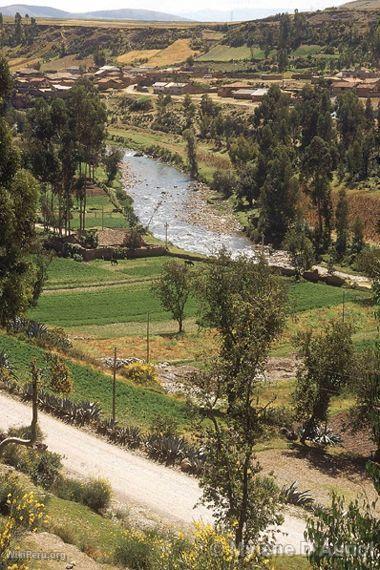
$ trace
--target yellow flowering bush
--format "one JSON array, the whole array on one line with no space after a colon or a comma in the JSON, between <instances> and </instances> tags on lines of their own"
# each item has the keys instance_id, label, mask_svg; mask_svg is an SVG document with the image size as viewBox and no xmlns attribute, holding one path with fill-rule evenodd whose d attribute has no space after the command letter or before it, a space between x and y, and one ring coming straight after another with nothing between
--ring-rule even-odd
<instances>
[{"instance_id":1,"label":"yellow flowering bush","mask_svg":"<svg viewBox=\"0 0 380 570\"><path fill-rule=\"evenodd\" d=\"M124 367L124 375L130 380L139 384L150 384L157 383L157 378L155 370L152 365L138 362L134 362Z\"/></svg>"},{"instance_id":2,"label":"yellow flowering bush","mask_svg":"<svg viewBox=\"0 0 380 570\"><path fill-rule=\"evenodd\" d=\"M9 495L7 503L10 509L10 519L14 521L16 527L22 527L31 531L36 531L41 526L43 522L46 522L46 518L44 515L45 505L39 501L39 499L33 491L29 491L31 492L25 493L21 496L15 495L16 496Z\"/></svg>"},{"instance_id":3,"label":"yellow flowering bush","mask_svg":"<svg viewBox=\"0 0 380 570\"><path fill-rule=\"evenodd\" d=\"M14 494L9 493L6 503L9 510L9 514L0 527L0 567L8 562L8 556L13 544L22 532L27 530L31 531L35 531L43 524L47 522L45 514L45 506L40 501L38 497L33 491L22 494L18 489ZM26 570L27 566L16 563L5 567L21 570Z\"/></svg>"},{"instance_id":4,"label":"yellow flowering bush","mask_svg":"<svg viewBox=\"0 0 380 570\"><path fill-rule=\"evenodd\" d=\"M124 537L117 551L116 562L133 570L139 570L143 568L147 570L249 570L271 568L270 561L257 560L257 555L252 553L244 559L239 558L239 552L234 545L232 533L220 531L210 524L195 523L193 533L187 537L181 532L177 534L163 533L153 530L145 531L134 529L129 529L124 533Z\"/></svg>"},{"instance_id":5,"label":"yellow flowering bush","mask_svg":"<svg viewBox=\"0 0 380 570\"><path fill-rule=\"evenodd\" d=\"M182 557L183 564L182 565L183 570L233 570L238 567L239 552L234 546L232 534L219 532L212 524L195 523L192 540L188 549L183 552Z\"/></svg>"}]
</instances>

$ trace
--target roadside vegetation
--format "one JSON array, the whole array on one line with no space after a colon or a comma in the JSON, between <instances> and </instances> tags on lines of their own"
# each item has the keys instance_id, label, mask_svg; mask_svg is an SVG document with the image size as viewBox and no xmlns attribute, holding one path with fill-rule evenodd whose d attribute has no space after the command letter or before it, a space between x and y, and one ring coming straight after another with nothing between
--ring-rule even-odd
<instances>
[{"instance_id":1,"label":"roadside vegetation","mask_svg":"<svg viewBox=\"0 0 380 570\"><path fill-rule=\"evenodd\" d=\"M169 97L159 96L155 108L140 102L138 112L148 110L147 125L160 142L148 152L188 170L193 180L203 176L245 217L245 231L254 241L288 251L295 268L294 277L282 277L263 258L235 257L225 249L204 260L160 248L158 257L133 260L134 254L150 251L132 204L122 189L119 170L120 150L106 147L107 109L93 85L81 79L65 100L39 101L25 114L23 128L13 133L6 111L12 84L5 60L0 67L0 166L2 181L0 189L0 389L31 406L32 423L0 433L0 564L9 567L8 555L30 531L50 531L97 561L137 570L233 570L293 567L372 570L379 557L377 506L380 450L379 399L380 258L377 249L367 244L361 217L351 220L349 202L343 186L333 203L333 179L344 185L377 184L378 120L370 104L364 108L354 95L339 97L334 110L324 86L304 88L295 106L274 86L249 118L241 111L221 109L208 95L202 97L198 107L186 96L179 106ZM111 485L104 479L74 479L62 471L62 458L47 448L38 421L41 411L94 434L108 442L198 478L204 504L213 514L214 524L197 523L184 533L158 525L140 526L114 506ZM277 530L289 505L302 511L307 520L305 536L315 548L304 557L273 558ZM264 50L275 49L279 69L287 68L290 48L301 58L312 51L301 47L306 36L316 46L318 38L297 12L292 22L285 16L278 17L278 39L265 41ZM326 264L332 277L334 263L372 278L372 288L365 291L302 280L315 261ZM15 45L31 44L40 31L32 21L26 31L19 17L12 28L6 25L2 39ZM162 32L162 49L151 58L164 57L168 40L192 53L205 47L183 36L189 32L168 29ZM99 228L122 229L120 245L99 246ZM270 364L275 357L286 357L292 372L273 382ZM176 372L184 362L191 365L177 386L164 384L161 368ZM130 101L122 101L111 111L137 123ZM238 38L228 32L236 48L247 45L253 58L254 44L247 42L247 27ZM141 48L152 49L158 39L142 35ZM145 149L145 132L134 130L135 143ZM313 481L313 489L303 488L306 473ZM123 136L113 132L114 142L124 143ZM121 32L114 43L125 49ZM366 496L359 500L358 488L365 488ZM362 54L360 41L354 58Z\"/></svg>"}]
</instances>

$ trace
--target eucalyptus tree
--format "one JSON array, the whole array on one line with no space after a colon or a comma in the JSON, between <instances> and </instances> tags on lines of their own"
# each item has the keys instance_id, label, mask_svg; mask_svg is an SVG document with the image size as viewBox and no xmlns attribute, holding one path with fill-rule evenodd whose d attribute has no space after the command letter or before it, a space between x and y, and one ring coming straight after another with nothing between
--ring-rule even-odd
<instances>
[{"instance_id":1,"label":"eucalyptus tree","mask_svg":"<svg viewBox=\"0 0 380 570\"><path fill-rule=\"evenodd\" d=\"M217 330L219 341L219 356L208 369L195 375L190 383L190 389L209 421L201 439L207 461L200 482L203 492L203 502L212 509L217 523L232 532L243 561L248 551L256 553L255 562L260 559L260 547L269 543L272 538L266 528L281 522L280 508L281 504L280 493L272 478L263 476L254 451L254 446L263 434L268 404L259 402L261 377L272 343L283 328L286 295L281 281L272 274L267 264L262 259L257 263L246 258L232 259L226 251L222 251L204 267L198 276L196 289L201 307L201 323Z\"/></svg>"}]
</instances>

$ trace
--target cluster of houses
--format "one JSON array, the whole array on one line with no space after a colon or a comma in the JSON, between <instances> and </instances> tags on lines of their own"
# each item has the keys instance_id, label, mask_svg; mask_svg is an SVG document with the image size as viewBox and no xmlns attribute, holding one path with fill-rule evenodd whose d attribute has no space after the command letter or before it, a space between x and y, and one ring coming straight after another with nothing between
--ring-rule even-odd
<instances>
[{"instance_id":1,"label":"cluster of houses","mask_svg":"<svg viewBox=\"0 0 380 570\"><path fill-rule=\"evenodd\" d=\"M127 66L104 65L98 69L96 67L84 70L78 66L67 67L64 71L43 72L37 69L21 69L15 73L15 83L14 106L20 108L27 107L30 96L65 97L80 77L89 77L102 93L108 93L122 90L134 84L136 92L152 92L157 95L162 94L178 96L187 94L192 95L213 93L222 98L241 100L257 103L263 99L268 91L269 85L275 83L291 98L295 98L306 82L317 83L323 80L329 85L332 98L351 89L361 98L380 98L380 72L370 71L366 69L351 71L343 71L331 77L314 76L310 73L299 73L285 79L281 74L253 74L243 80L222 83L224 79L216 74L209 74L184 67L157 69Z\"/></svg>"},{"instance_id":2,"label":"cluster of houses","mask_svg":"<svg viewBox=\"0 0 380 570\"><path fill-rule=\"evenodd\" d=\"M380 73L366 70L360 70L355 72L345 71L340 72L334 76L327 78L331 85L331 95L334 96L350 91L354 91L360 98L380 98Z\"/></svg>"},{"instance_id":3,"label":"cluster of houses","mask_svg":"<svg viewBox=\"0 0 380 570\"><path fill-rule=\"evenodd\" d=\"M120 90L136 82L136 78L122 69L118 67L110 65L106 65L101 68L83 71L80 67L69 67L62 71L43 72L37 69L26 68L16 71L14 78L15 89L14 100L14 106L21 108L27 105L28 98L31 96L43 96L46 98L58 97L63 98L81 77L86 77L92 80L101 92L112 90Z\"/></svg>"}]
</instances>

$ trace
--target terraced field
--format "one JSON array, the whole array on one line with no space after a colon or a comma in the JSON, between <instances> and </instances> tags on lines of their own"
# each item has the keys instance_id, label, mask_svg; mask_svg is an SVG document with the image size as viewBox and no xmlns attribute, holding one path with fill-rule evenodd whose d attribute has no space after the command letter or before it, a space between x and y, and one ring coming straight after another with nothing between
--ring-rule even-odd
<instances>
[{"instance_id":1,"label":"terraced field","mask_svg":"<svg viewBox=\"0 0 380 570\"><path fill-rule=\"evenodd\" d=\"M151 291L151 283L159 274L163 265L167 260L166 256L149 259L123 260L116 266L100 260L87 263L79 263L69 259L54 259L49 269L49 280L36 308L30 311L30 317L53 326L63 327L69 334L77 347L95 358L111 354L114 345L122 356L146 357L146 323L149 312L151 339L151 358L157 361L183 361L194 362L216 350L217 340L213 332L198 327L197 322L198 307L195 299L190 299L186 308L185 335L178 336L176 324L162 307ZM295 333L309 326L318 327L324 321L342 315L343 290L322 284L302 283L286 280L289 287L289 316L286 330L272 352L280 357L294 351L292 340ZM356 324L355 339L358 345L365 345L375 337L376 326L368 294L360 291L344 290L345 316Z\"/></svg>"}]
</instances>

